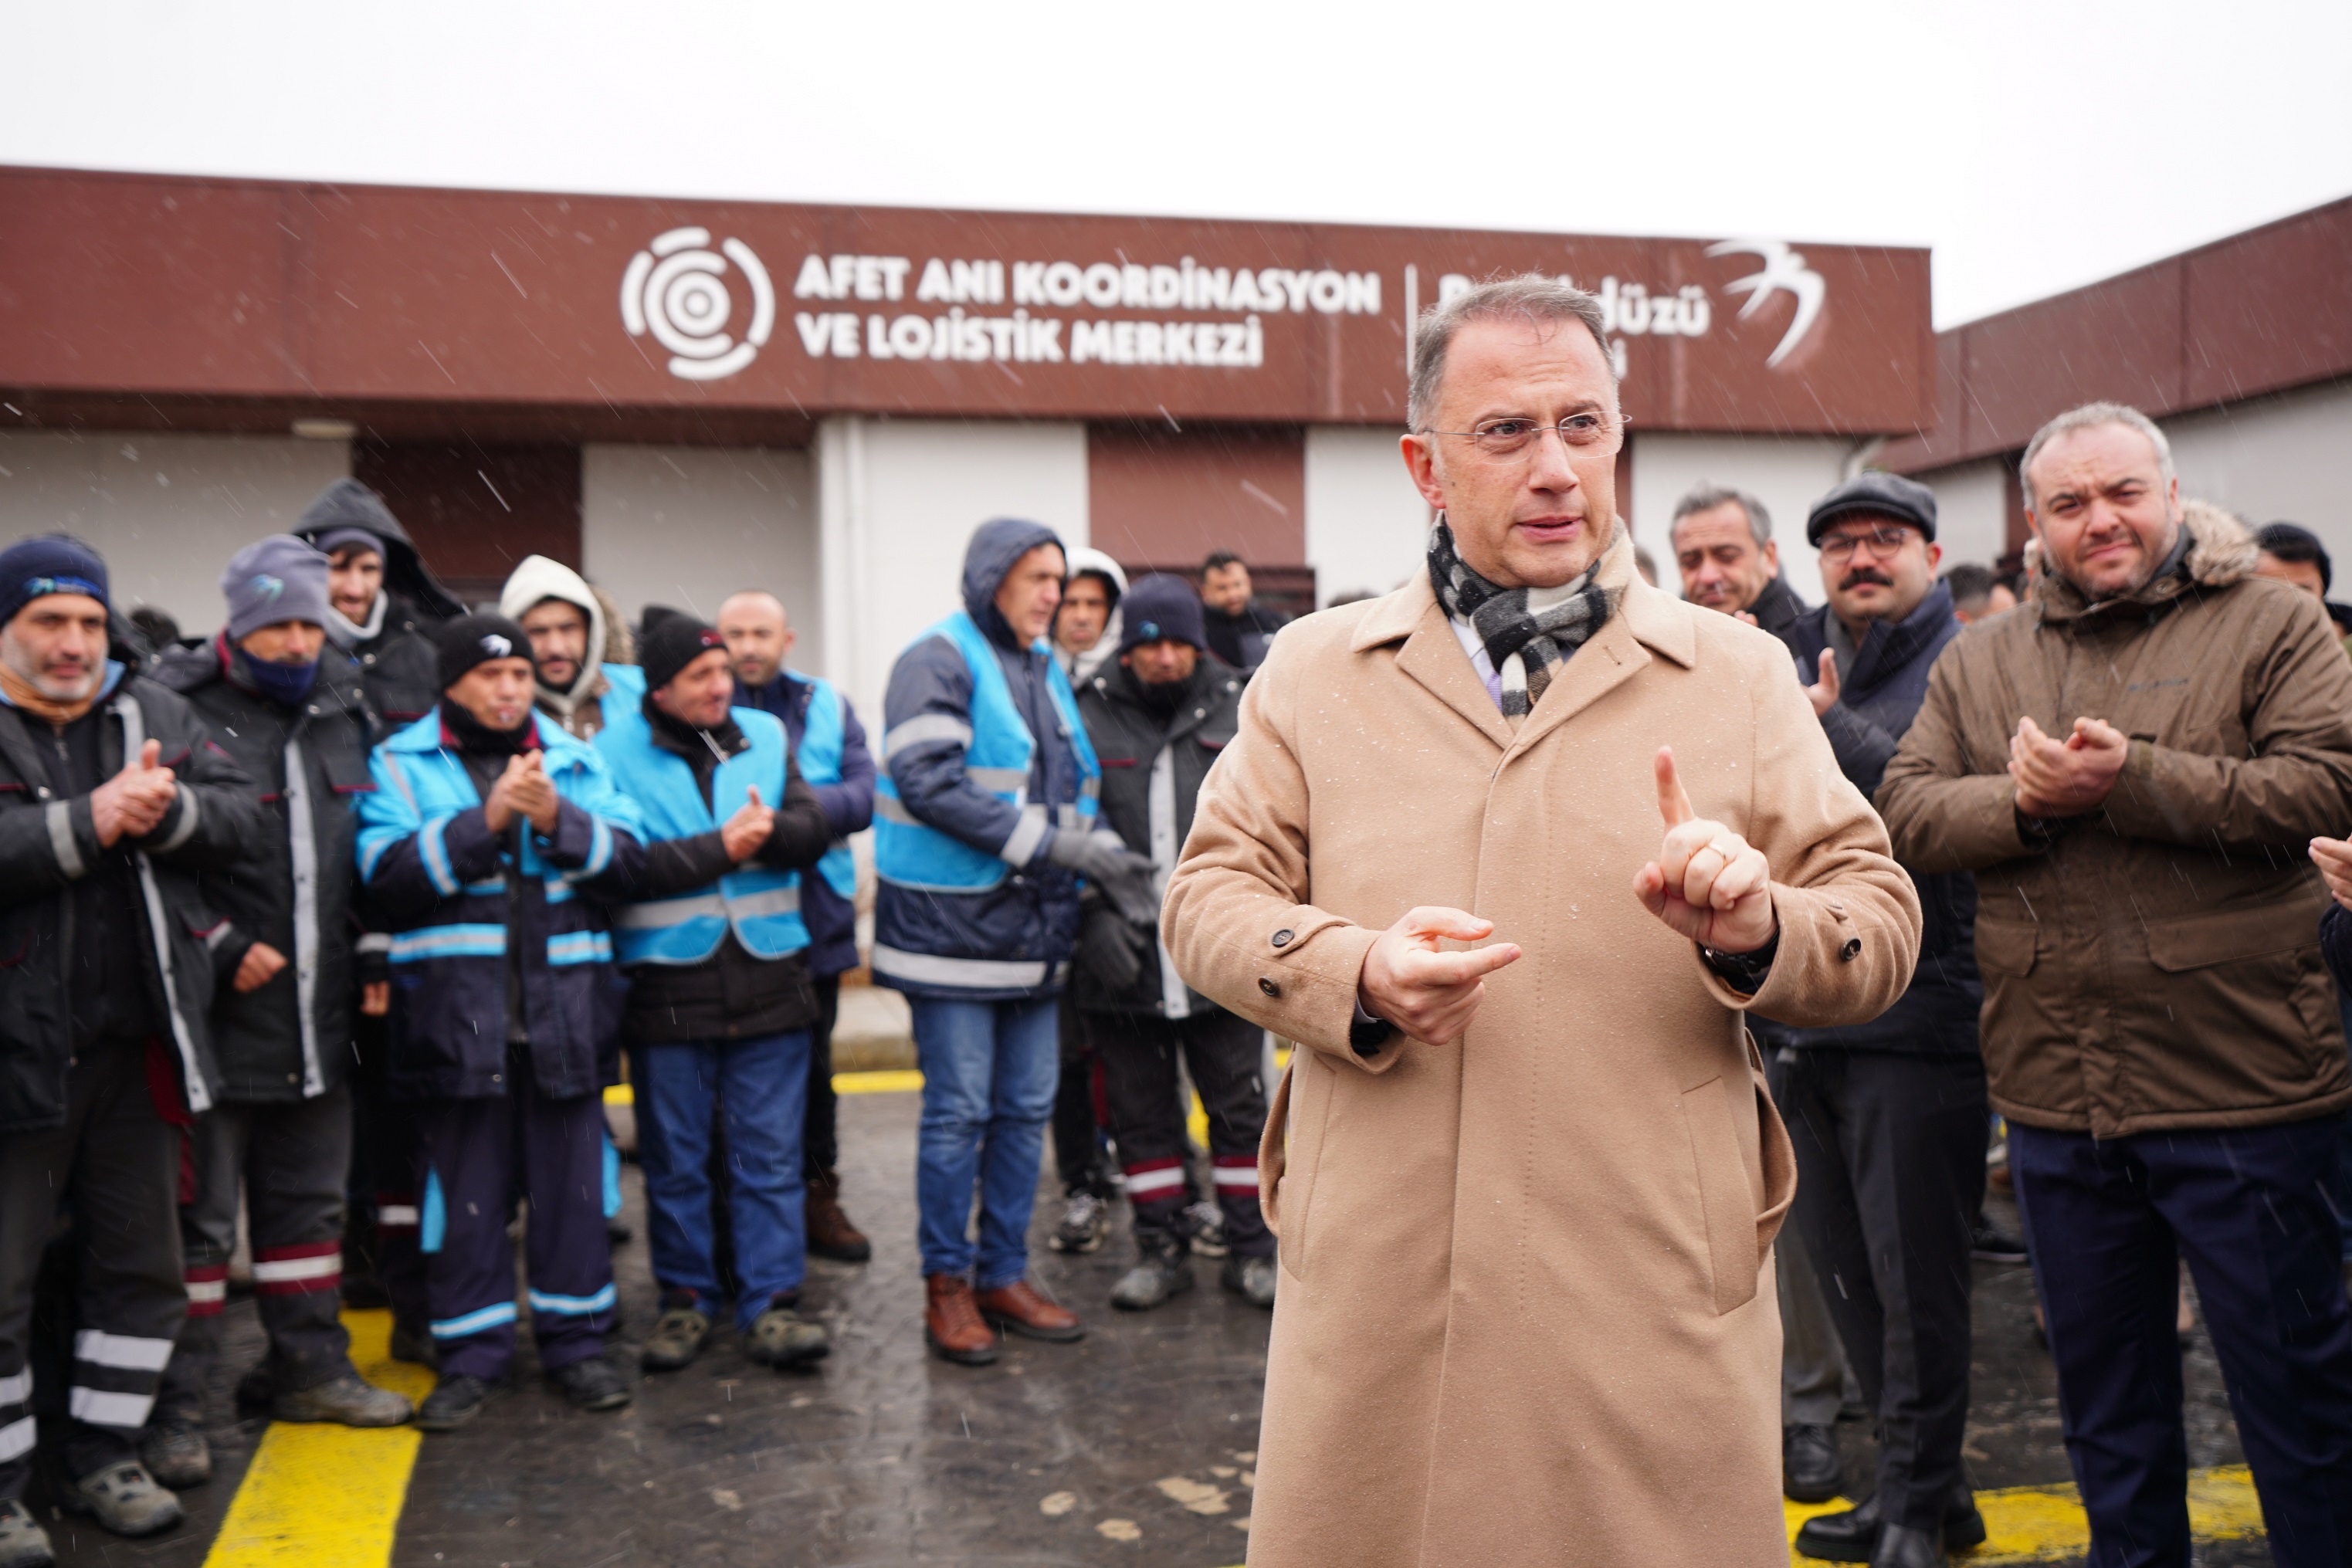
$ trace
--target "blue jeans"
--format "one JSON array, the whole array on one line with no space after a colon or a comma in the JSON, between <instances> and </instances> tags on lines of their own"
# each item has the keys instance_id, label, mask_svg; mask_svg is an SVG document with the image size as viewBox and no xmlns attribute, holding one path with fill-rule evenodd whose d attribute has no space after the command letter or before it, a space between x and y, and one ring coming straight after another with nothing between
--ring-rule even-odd
<instances>
[{"instance_id":1,"label":"blue jeans","mask_svg":"<svg viewBox=\"0 0 2352 1568\"><path fill-rule=\"evenodd\" d=\"M2338 1231L2324 1191L2336 1163L2344 1118L2331 1116L2260 1128L2158 1131L2103 1143L2085 1135L2011 1124L2011 1159L2056 1368L2065 1441L2092 1529L2091 1568L2186 1568L2191 1563L2181 1363L2175 1326L2178 1258L2185 1254L2201 1301L2264 1516L2273 1559L2283 1568L2352 1562L2352 1316L2338 1270Z\"/></svg>"},{"instance_id":2,"label":"blue jeans","mask_svg":"<svg viewBox=\"0 0 2352 1568\"><path fill-rule=\"evenodd\" d=\"M970 1273L977 1259L977 1285L986 1291L1020 1281L1027 1271L1026 1236L1040 1172L1044 1133L1055 1100L1059 1064L1057 1001L971 1002L911 998L912 1027L924 1082L917 1183L921 1262L925 1275ZM975 1185L980 1194L980 1239L976 1249L968 1233Z\"/></svg>"},{"instance_id":3,"label":"blue jeans","mask_svg":"<svg viewBox=\"0 0 2352 1568\"><path fill-rule=\"evenodd\" d=\"M736 1312L739 1328L748 1328L777 1293L798 1289L805 1271L804 1186L801 1149L812 1036L804 1030L730 1042L664 1043L635 1046L639 1143L650 1212L650 1251L656 1279L665 1291L688 1290L711 1303L722 1294L715 1266L709 1163L715 1114L723 1112L735 1270L743 1283Z\"/></svg>"}]
</instances>

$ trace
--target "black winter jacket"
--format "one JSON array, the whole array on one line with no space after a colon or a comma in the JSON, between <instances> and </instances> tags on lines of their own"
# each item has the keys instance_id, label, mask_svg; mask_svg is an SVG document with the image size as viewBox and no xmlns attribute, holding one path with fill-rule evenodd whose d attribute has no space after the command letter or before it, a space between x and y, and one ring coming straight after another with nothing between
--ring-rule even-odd
<instances>
[{"instance_id":1,"label":"black winter jacket","mask_svg":"<svg viewBox=\"0 0 2352 1568\"><path fill-rule=\"evenodd\" d=\"M163 1046L176 1061L187 1106L199 1113L214 1104L221 1087L207 1029L215 986L208 939L222 923L205 900L200 877L228 867L257 829L247 780L183 697L142 676L112 671L108 692L79 725L96 725L97 780L110 777L150 738L179 780L177 799L155 831L142 840L99 845L88 785L72 779L57 732L13 709L0 707L0 1134L58 1126L65 1117L68 1071L75 1051L72 978L76 949L75 886L116 862L136 889L146 939L136 943L136 965Z\"/></svg>"},{"instance_id":2,"label":"black winter jacket","mask_svg":"<svg viewBox=\"0 0 2352 1568\"><path fill-rule=\"evenodd\" d=\"M243 659L222 637L202 649L173 649L157 670L155 679L184 695L253 784L261 827L236 864L205 879L207 903L230 922L213 947L217 985L213 1035L226 1101L282 1103L319 1096L344 1081L352 1066L359 977L355 801L371 789L368 759L374 721L365 704L360 671L331 642L324 647L317 682L307 702L292 711L254 690L242 679ZM266 943L289 959L287 967L252 993L238 993L231 981L255 942ZM308 990L310 1029L302 1027L303 993ZM298 819L310 830L299 841L293 834Z\"/></svg>"},{"instance_id":3,"label":"black winter jacket","mask_svg":"<svg viewBox=\"0 0 2352 1568\"><path fill-rule=\"evenodd\" d=\"M1832 1030L1785 1030L1786 1042L1795 1045L1954 1055L1976 1055L1983 993L1973 945L1978 894L1971 873L1925 873L1911 870L1924 917L1921 948L1912 984L1893 1008L1868 1024ZM1849 669L1841 668L1840 698L1822 718L1841 769L1866 798L1874 796L1887 765L1925 701L1929 674L1942 650L1959 633L1948 586L1938 581L1911 615L1899 623L1872 622ZM1828 608L1811 610L1784 632L1803 683L1818 680L1820 654L1828 645Z\"/></svg>"},{"instance_id":4,"label":"black winter jacket","mask_svg":"<svg viewBox=\"0 0 2352 1568\"><path fill-rule=\"evenodd\" d=\"M1162 889L1192 826L1200 789L1216 758L1236 732L1243 675L1205 653L1171 709L1156 709L1147 699L1147 689L1124 664L1108 664L1076 693L1080 713L1103 769L1101 820L1133 851L1154 859ZM1166 960L1154 931L1137 983L1116 993L1082 966L1074 979L1075 1000L1082 1009L1169 1015L1171 989L1185 998L1186 1017L1206 1013L1216 1005L1162 969ZM1171 774L1165 820L1154 821L1151 786L1163 754Z\"/></svg>"},{"instance_id":5,"label":"black winter jacket","mask_svg":"<svg viewBox=\"0 0 2352 1568\"><path fill-rule=\"evenodd\" d=\"M805 951L775 960L755 958L728 931L711 957L692 966L646 964L632 967L625 1032L631 1044L730 1040L810 1028L818 1014ZM833 832L817 793L802 779L796 758L788 756L783 800L777 802L773 828L754 858L763 867L803 871L803 897L814 875L811 870L830 846ZM647 839L637 892L646 900L679 896L709 886L737 868L725 851L719 831L677 839ZM659 712L647 696L641 705L655 745L687 761L707 807L719 759L700 735ZM730 757L751 744L730 719L711 741Z\"/></svg>"},{"instance_id":6,"label":"black winter jacket","mask_svg":"<svg viewBox=\"0 0 2352 1568\"><path fill-rule=\"evenodd\" d=\"M429 571L410 536L373 490L356 479L345 478L330 485L304 511L293 533L313 545L326 531L349 526L367 529L383 542L385 588L373 633L347 649L360 664L369 705L383 726L376 739L418 718L438 702L437 653L430 637L432 628L464 612L464 607Z\"/></svg>"}]
</instances>

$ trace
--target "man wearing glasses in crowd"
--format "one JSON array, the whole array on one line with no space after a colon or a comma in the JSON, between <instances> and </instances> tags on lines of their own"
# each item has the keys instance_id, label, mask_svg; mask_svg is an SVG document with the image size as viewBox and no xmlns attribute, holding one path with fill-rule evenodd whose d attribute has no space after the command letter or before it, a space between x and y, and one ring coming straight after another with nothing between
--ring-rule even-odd
<instances>
[{"instance_id":1,"label":"man wearing glasses in crowd","mask_svg":"<svg viewBox=\"0 0 2352 1568\"><path fill-rule=\"evenodd\" d=\"M1873 1021L1835 1029L1776 1028L1775 1091L1796 1148L1800 1180L1791 1216L1879 1428L1877 1487L1863 1507L1808 1521L1799 1546L1818 1558L1892 1564L1931 1563L1985 1537L1959 1465L1969 1390L1971 1233L1984 1196L1988 1092L1977 1030L1982 995L1973 951L1975 883L1968 873L1925 874L1907 867L1919 897L1924 930L1914 979L1895 1005ZM1923 484L1873 471L1840 485L1814 505L1807 521L1828 603L1798 619L1785 635L1843 773L1869 797L1922 704L1935 659L1959 631L1948 585L1937 580L1937 501Z\"/></svg>"}]
</instances>

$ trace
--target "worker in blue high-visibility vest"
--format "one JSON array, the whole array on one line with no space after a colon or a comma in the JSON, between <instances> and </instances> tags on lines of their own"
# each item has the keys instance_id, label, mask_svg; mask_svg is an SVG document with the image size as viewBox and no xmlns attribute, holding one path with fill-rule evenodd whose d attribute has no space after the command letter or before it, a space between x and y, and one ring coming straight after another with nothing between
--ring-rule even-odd
<instances>
[{"instance_id":1,"label":"worker in blue high-visibility vest","mask_svg":"<svg viewBox=\"0 0 2352 1568\"><path fill-rule=\"evenodd\" d=\"M884 769L877 784L875 979L908 995L925 1085L917 1186L928 1341L948 1361L983 1365L997 1355L991 1325L1051 1342L1082 1338L1082 1322L1027 1282L1026 1234L1058 1072L1057 1005L1076 942L1082 876L1143 922L1155 917L1150 863L1097 825L1100 775L1067 681L1045 641L1066 571L1061 540L1035 522L997 519L974 533L962 569L963 608L924 633L898 657L885 696ZM981 1210L978 1244L969 1233L976 1188Z\"/></svg>"}]
</instances>

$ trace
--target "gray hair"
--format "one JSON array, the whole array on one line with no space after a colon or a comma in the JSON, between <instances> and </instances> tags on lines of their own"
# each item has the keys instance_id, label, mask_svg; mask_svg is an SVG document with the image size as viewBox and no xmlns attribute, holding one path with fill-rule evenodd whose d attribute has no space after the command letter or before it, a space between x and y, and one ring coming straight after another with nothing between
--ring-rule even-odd
<instances>
[{"instance_id":1,"label":"gray hair","mask_svg":"<svg viewBox=\"0 0 2352 1568\"><path fill-rule=\"evenodd\" d=\"M1591 332L1615 384L1615 368L1605 333L1605 319L1600 302L1590 294L1553 277L1531 273L1482 283L1425 309L1414 329L1408 392L1408 425L1414 431L1423 430L1433 417L1452 339L1461 328L1471 321L1517 319L1536 324L1577 321Z\"/></svg>"},{"instance_id":2,"label":"gray hair","mask_svg":"<svg viewBox=\"0 0 2352 1568\"><path fill-rule=\"evenodd\" d=\"M1670 541L1680 522L1688 516L1729 503L1738 505L1745 514L1754 541L1759 548L1770 541L1771 521L1765 505L1754 495L1736 488L1718 486L1710 482L1703 481L1680 498L1675 505L1669 526Z\"/></svg>"},{"instance_id":3,"label":"gray hair","mask_svg":"<svg viewBox=\"0 0 2352 1568\"><path fill-rule=\"evenodd\" d=\"M2168 437L2151 419L2137 408L2116 402L2102 401L2084 404L2057 415L2040 427L2025 449L2019 468L2023 500L2030 509L2037 505L2030 472L2032 464L2047 444L2060 435L2078 430L2115 423L2139 433L2149 441L2159 461L2160 481L2168 488L2176 474Z\"/></svg>"}]
</instances>

